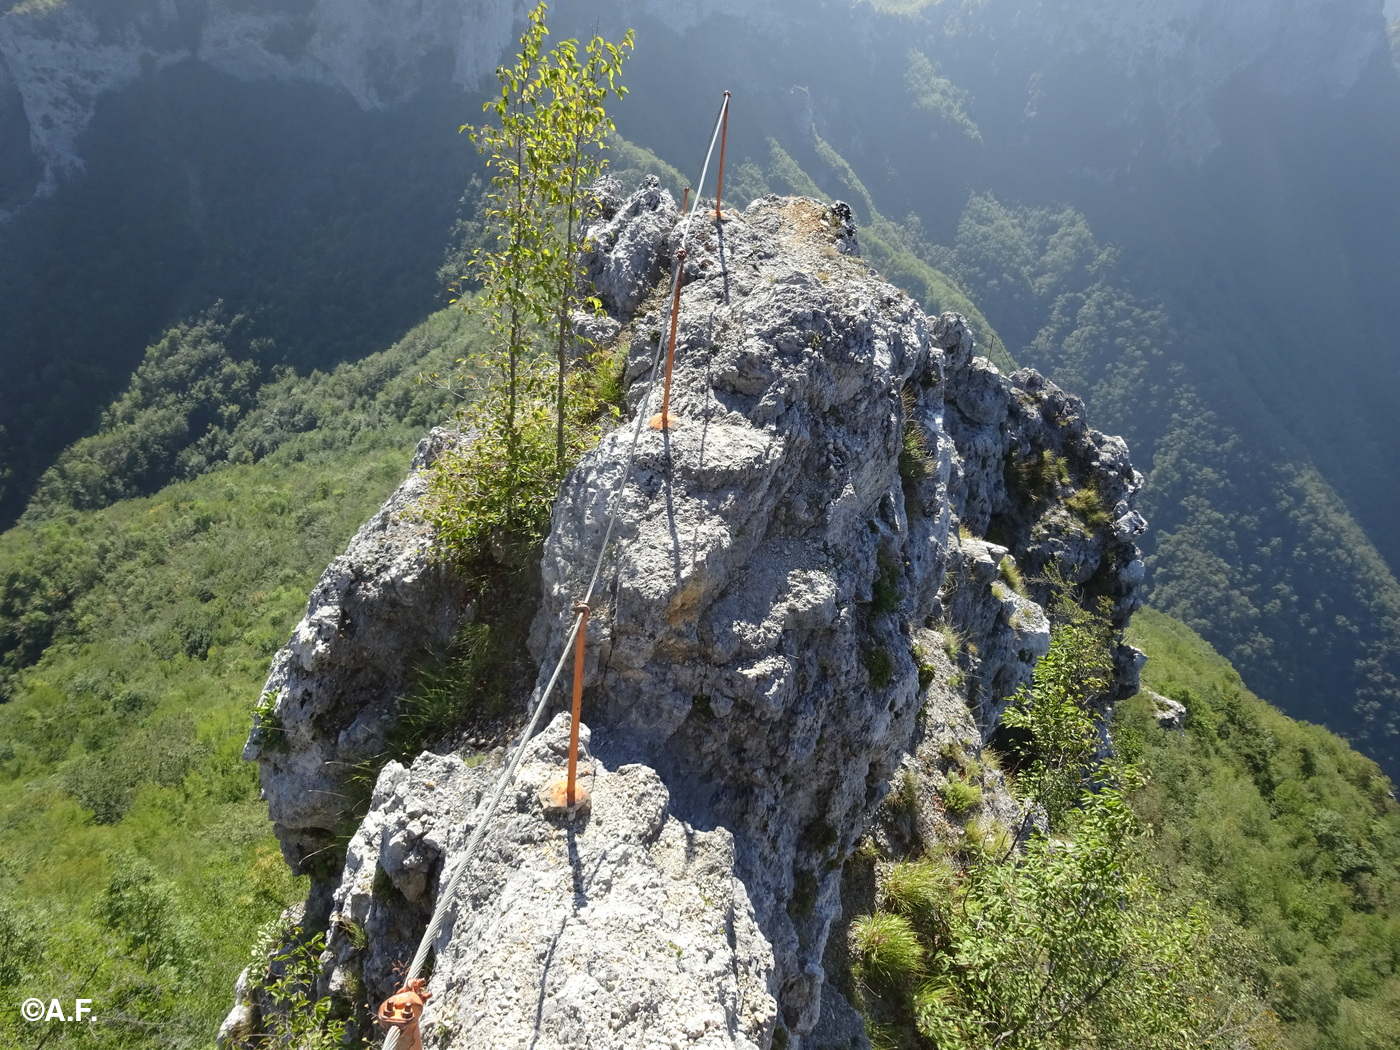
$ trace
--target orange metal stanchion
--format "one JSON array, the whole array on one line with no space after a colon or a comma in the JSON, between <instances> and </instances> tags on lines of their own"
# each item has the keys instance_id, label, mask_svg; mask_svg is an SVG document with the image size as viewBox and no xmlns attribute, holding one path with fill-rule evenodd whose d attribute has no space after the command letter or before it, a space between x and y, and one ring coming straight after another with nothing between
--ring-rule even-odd
<instances>
[{"instance_id":1,"label":"orange metal stanchion","mask_svg":"<svg viewBox=\"0 0 1400 1050\"><path fill-rule=\"evenodd\" d=\"M579 613L581 620L576 639L571 718L572 722L571 726L566 795L567 806L572 809L577 803L577 790L576 779L580 724L587 623L589 612L589 606L581 602L576 605L575 611Z\"/></svg>"},{"instance_id":2,"label":"orange metal stanchion","mask_svg":"<svg viewBox=\"0 0 1400 1050\"><path fill-rule=\"evenodd\" d=\"M590 806L591 798L588 789L579 785L577 773L587 621L590 609L587 604L580 602L574 608L580 619L576 636L569 753L566 777L548 784L541 792L540 799L547 813L571 817Z\"/></svg>"},{"instance_id":3,"label":"orange metal stanchion","mask_svg":"<svg viewBox=\"0 0 1400 1050\"><path fill-rule=\"evenodd\" d=\"M665 430L673 426L677 420L669 413L669 403L678 320L679 301L685 260L688 254L682 247L677 253L677 271L675 279L669 340L665 375L662 410L650 418L649 425L652 429Z\"/></svg>"},{"instance_id":4,"label":"orange metal stanchion","mask_svg":"<svg viewBox=\"0 0 1400 1050\"><path fill-rule=\"evenodd\" d=\"M724 94L721 134L721 143L717 183L715 217L718 223L722 218L721 207L727 127L728 107L731 93L726 90Z\"/></svg>"}]
</instances>

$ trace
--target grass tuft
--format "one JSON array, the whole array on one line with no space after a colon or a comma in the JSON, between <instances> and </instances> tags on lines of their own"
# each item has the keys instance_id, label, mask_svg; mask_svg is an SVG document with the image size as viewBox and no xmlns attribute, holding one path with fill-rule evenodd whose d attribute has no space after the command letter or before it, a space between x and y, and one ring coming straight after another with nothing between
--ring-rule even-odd
<instances>
[{"instance_id":1,"label":"grass tuft","mask_svg":"<svg viewBox=\"0 0 1400 1050\"><path fill-rule=\"evenodd\" d=\"M1002 580L1016 593L1024 597L1026 596L1024 580L1020 571L1013 557L1008 553L1000 562L998 568Z\"/></svg>"},{"instance_id":2,"label":"grass tuft","mask_svg":"<svg viewBox=\"0 0 1400 1050\"><path fill-rule=\"evenodd\" d=\"M950 777L943 786L942 793L945 809L950 816L959 817L970 812L981 803L982 793L980 788L958 777Z\"/></svg>"},{"instance_id":3,"label":"grass tuft","mask_svg":"<svg viewBox=\"0 0 1400 1050\"><path fill-rule=\"evenodd\" d=\"M924 972L922 950L915 930L908 917L878 910L871 915L859 917L851 926L851 941L857 960L855 970L859 979L866 983L889 988L899 988L909 984Z\"/></svg>"},{"instance_id":4,"label":"grass tuft","mask_svg":"<svg viewBox=\"0 0 1400 1050\"><path fill-rule=\"evenodd\" d=\"M944 925L942 914L945 907L954 899L956 874L949 863L938 860L899 861L886 872L880 889L882 906L888 912L906 917L918 927L927 930L941 929Z\"/></svg>"}]
</instances>

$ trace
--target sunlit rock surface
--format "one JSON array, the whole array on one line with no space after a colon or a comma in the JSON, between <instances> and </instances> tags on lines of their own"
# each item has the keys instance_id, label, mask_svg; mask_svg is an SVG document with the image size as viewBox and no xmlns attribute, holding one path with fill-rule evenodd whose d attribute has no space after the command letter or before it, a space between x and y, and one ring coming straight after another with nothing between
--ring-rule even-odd
<instances>
[{"instance_id":1,"label":"sunlit rock surface","mask_svg":"<svg viewBox=\"0 0 1400 1050\"><path fill-rule=\"evenodd\" d=\"M976 355L966 322L951 313L935 319L865 266L848 208L807 198L766 198L689 231L668 432L642 427L629 475L630 419L606 436L564 480L541 565L542 592L530 646L548 677L615 510L617 517L592 603L583 695L595 808L572 826L540 811L537 790L561 769L563 720L534 744L437 941L424 1027L428 1047L849 1046L865 1039L853 1012L827 985L823 957L842 906L841 869L897 777L936 787L945 743L977 751L1049 645L1048 597L1053 581L1123 626L1139 601L1137 477L1122 442L1091 430L1080 404L1028 369L1006 378ZM394 512L412 498L412 479L329 570L270 680L289 750L272 752L257 730L251 745L284 847L293 858L344 814L313 796L359 726L385 726L397 687L353 664L365 687L350 691L335 665L382 656L400 683L413 633L444 635L468 610L423 559L427 537ZM331 926L323 989L366 1006L393 989L392 965L410 957L505 756L435 754L385 768L340 873L314 871L313 906ZM683 220L654 180L623 201L613 193L595 221L589 266L610 313L598 322L627 348L630 410L648 417L661 406L651 367L668 322L668 268L680 248ZM1117 692L1134 690L1137 653L1121 648ZM1015 804L990 781L987 813L1011 820ZM923 823L897 831L906 837L939 835ZM349 609L355 630L336 627Z\"/></svg>"}]
</instances>

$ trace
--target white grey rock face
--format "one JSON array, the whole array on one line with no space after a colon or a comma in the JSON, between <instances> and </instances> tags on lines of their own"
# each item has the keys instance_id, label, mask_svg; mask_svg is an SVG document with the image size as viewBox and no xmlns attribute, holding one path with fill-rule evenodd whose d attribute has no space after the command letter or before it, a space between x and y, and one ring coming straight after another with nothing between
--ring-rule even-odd
<instances>
[{"instance_id":1,"label":"white grey rock face","mask_svg":"<svg viewBox=\"0 0 1400 1050\"><path fill-rule=\"evenodd\" d=\"M0 16L0 61L18 88L34 149L46 170L40 193L53 192L59 181L82 166L76 142L93 116L99 98L169 64L194 59L241 78L312 82L345 91L364 109L382 108L413 94L421 85L432 54L450 54L455 84L470 88L492 72L512 38L521 3L516 0L306 0L302 3L268 4L234 0L196 0L192 3L154 0L117 15L105 9L107 0L66 0L52 5L20 5Z\"/></svg>"},{"instance_id":2,"label":"white grey rock face","mask_svg":"<svg viewBox=\"0 0 1400 1050\"><path fill-rule=\"evenodd\" d=\"M977 751L1050 642L1043 574L1050 564L1091 603L1104 597L1119 628L1136 605L1142 567L1131 539L1143 526L1131 505L1138 483L1121 441L1091 431L1077 402L1029 370L1006 378L975 354L965 320L951 313L932 320L860 261L847 208L810 199L771 197L695 226L688 243L671 408L680 421L666 432L643 429L626 487L630 424L604 437L563 483L541 565L542 600L530 647L549 675L615 509L618 516L590 619L584 670L594 809L572 830L542 814L536 793L563 763L563 720L534 742L523 775L492 824L437 944L426 1028L429 1047L816 1047L862 1039L849 1007L824 989L823 951L841 907L841 869L902 767L936 790L945 741ZM270 751L260 726L250 743L285 851L296 862L344 812L322 797L336 788L328 772L384 734L406 653L428 635L447 639L462 616L462 596L429 571L426 533L402 515L423 483L413 477L329 570L270 679L289 751ZM313 895L331 923L325 990L364 1005L393 991L392 965L410 957L436 903L443 872L466 842L502 757L495 752L473 767L452 754L385 768L334 889L322 872ZM681 223L669 198L650 182L625 202L610 194L588 263L629 346L630 405L645 415L659 407L659 387L642 403L670 296L665 267L680 245ZM955 664L934 649L941 624L964 640ZM1119 685L1130 690L1136 654L1123 650ZM1006 811L1005 791L988 782L988 813Z\"/></svg>"},{"instance_id":3,"label":"white grey rock face","mask_svg":"<svg viewBox=\"0 0 1400 1050\"><path fill-rule=\"evenodd\" d=\"M830 919L838 909L839 867L880 793L917 714L917 673L902 624L934 612L946 544L946 438L940 426L940 366L925 317L913 302L835 247L846 231L832 209L814 200L768 198L725 222L721 240L712 223L698 225L689 245L671 406L683 422L669 433L645 432L621 507L605 593L590 624L591 718L608 732L607 755L644 761L665 777L681 814L730 828L737 842L737 866L774 952L783 1025L796 1036L814 1027L823 978L820 960ZM587 456L563 486L543 564L544 604L532 641L538 654L558 651L567 609L580 594L606 525L609 497L623 469L628 431L618 431ZM934 467L911 488L920 509L910 515L898 470L906 388L935 456ZM646 370L666 319L651 312L634 323L632 375Z\"/></svg>"},{"instance_id":4,"label":"white grey rock face","mask_svg":"<svg viewBox=\"0 0 1400 1050\"><path fill-rule=\"evenodd\" d=\"M952 545L953 573L958 582L949 601L948 621L977 642L981 653L970 670L982 724L994 725L1003 699L1015 693L1049 643L1039 618L995 572L1005 554L1010 552L1034 602L1048 602L1052 574L1079 591L1083 605L1095 609L1106 600L1114 626L1121 630L1142 603L1141 586L1146 574L1134 542L1146 529L1146 522L1132 507L1144 478L1132 467L1124 441L1090 429L1082 402L1028 368L1003 378L988 360L974 357L971 336L962 319L946 314L935 323L936 340L947 349L948 372L946 426L956 449L949 494L962 526L995 545L961 542ZM1140 653L1122 645L1117 652L1117 688L1110 701L1131 695L1137 688ZM992 621L985 593L993 589L1003 608Z\"/></svg>"},{"instance_id":5,"label":"white grey rock face","mask_svg":"<svg viewBox=\"0 0 1400 1050\"><path fill-rule=\"evenodd\" d=\"M609 178L593 190L602 207L600 217L584 226L584 239L587 246L583 254L584 271L587 279L608 312L616 318L630 317L655 285L660 274L660 262L663 243L675 223L679 210L669 191L662 189L657 176L649 176L643 187L625 201L616 195L616 181Z\"/></svg>"},{"instance_id":6,"label":"white grey rock face","mask_svg":"<svg viewBox=\"0 0 1400 1050\"><path fill-rule=\"evenodd\" d=\"M287 862L300 873L306 860L326 849L349 814L345 782L355 764L382 751L412 659L429 646L445 646L470 612L461 583L451 572L430 558L432 532L411 513L427 487L423 471L451 436L440 429L420 443L410 475L353 538L344 553L326 568L289 643L275 655L262 697L275 699L270 724L255 723L243 754L246 760L257 760L264 797Z\"/></svg>"},{"instance_id":7,"label":"white grey rock face","mask_svg":"<svg viewBox=\"0 0 1400 1050\"><path fill-rule=\"evenodd\" d=\"M1103 504L1128 516L1138 483L1118 441L1091 432L1078 404L1030 371L1008 380L974 355L966 325L951 314L931 324L913 302L846 252L855 240L840 210L813 200L766 198L723 224L697 226L686 258L672 404L681 422L669 432L643 431L629 486L616 498L619 517L589 636L589 715L606 759L644 762L662 774L685 818L733 831L739 872L774 951L781 1018L792 1039L811 1031L819 1016L825 939L839 908L839 871L911 739L921 700L913 632L945 615L974 642L977 718L989 733L1008 697L1027 680L1050 640L1043 608L996 579L1007 549L1037 568L1063 557L1066 581L1110 598L1121 626L1136 599L1113 566L1137 559L1128 530L1076 521L1053 500L1015 493L1003 477L1009 455L1063 454L1068 485L1093 486ZM609 502L624 469L630 427L607 437L564 482L543 564L544 599L531 644L541 659L558 651L607 526ZM633 320L630 376L640 380L668 323L661 308ZM1007 545L949 541L955 518L980 535L999 530ZM926 454L901 468L905 427L918 428ZM940 596L951 556L960 581L948 606ZM630 403L646 414L660 405L641 405L638 380Z\"/></svg>"},{"instance_id":8,"label":"white grey rock face","mask_svg":"<svg viewBox=\"0 0 1400 1050\"><path fill-rule=\"evenodd\" d=\"M458 895L454 921L439 939L423 1028L427 1047L557 1050L566 1047L624 1050L640 1047L693 1047L699 1050L753 1050L766 1045L773 1028L772 953L756 925L743 883L735 877L733 837L724 829L698 830L673 816L668 790L654 770L636 763L608 770L588 756L586 726L581 762L593 799L588 817L570 823L545 817L536 794L565 771L569 726L563 713L532 742L513 792L488 833ZM394 991L393 963L412 956L434 898L432 881L454 860L475 827L477 806L500 772L495 761L469 768L458 757L424 754L408 769L392 762L379 777L370 814L350 844L344 876L337 891L328 954L328 991L341 991L362 975L374 1002ZM367 948L359 949L347 930L363 929Z\"/></svg>"},{"instance_id":9,"label":"white grey rock face","mask_svg":"<svg viewBox=\"0 0 1400 1050\"><path fill-rule=\"evenodd\" d=\"M1183 729L1187 714L1187 708L1180 702L1152 691L1147 691L1146 695L1153 704L1155 718L1162 728L1179 731Z\"/></svg>"}]
</instances>

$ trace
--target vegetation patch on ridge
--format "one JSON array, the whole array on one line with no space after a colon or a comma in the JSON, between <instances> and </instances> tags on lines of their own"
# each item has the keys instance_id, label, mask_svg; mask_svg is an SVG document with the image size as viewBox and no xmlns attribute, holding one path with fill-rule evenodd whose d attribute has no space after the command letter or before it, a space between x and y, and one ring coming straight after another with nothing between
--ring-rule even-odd
<instances>
[{"instance_id":1,"label":"vegetation patch on ridge","mask_svg":"<svg viewBox=\"0 0 1400 1050\"><path fill-rule=\"evenodd\" d=\"M1105 621L1073 606L1060 606L1049 653L1037 667L1033 688L1020 694L1005 719L1021 733L1015 776L1023 821L1009 833L970 819L960 840L933 844L928 853L878 865L875 911L854 920L850 930L852 994L866 1015L873 1046L974 1050L1131 1046L1136 1048L1261 1047L1278 1045L1277 1024L1261 999L1251 939L1189 894L1164 885L1150 861L1147 833L1127 801L1143 777L1131 765L1095 759L1098 728L1090 704L1108 687L1112 638ZM980 792L962 776L950 775L941 792L949 815L967 814L980 800Z\"/></svg>"}]
</instances>

